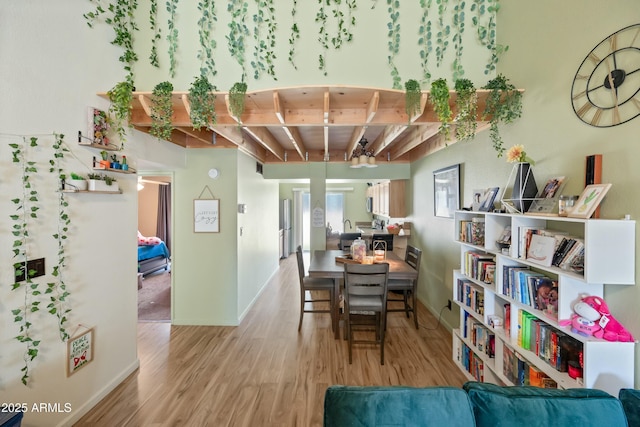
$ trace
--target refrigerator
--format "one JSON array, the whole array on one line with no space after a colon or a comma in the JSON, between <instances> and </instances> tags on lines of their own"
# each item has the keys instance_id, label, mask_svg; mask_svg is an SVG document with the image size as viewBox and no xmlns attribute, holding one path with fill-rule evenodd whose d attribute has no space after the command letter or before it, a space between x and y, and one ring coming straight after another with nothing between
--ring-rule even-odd
<instances>
[{"instance_id":1,"label":"refrigerator","mask_svg":"<svg viewBox=\"0 0 640 427\"><path fill-rule=\"evenodd\" d=\"M281 256L284 258L288 257L291 252L291 223L292 201L291 199L282 199L280 205L280 228L282 231L282 244L283 250Z\"/></svg>"}]
</instances>

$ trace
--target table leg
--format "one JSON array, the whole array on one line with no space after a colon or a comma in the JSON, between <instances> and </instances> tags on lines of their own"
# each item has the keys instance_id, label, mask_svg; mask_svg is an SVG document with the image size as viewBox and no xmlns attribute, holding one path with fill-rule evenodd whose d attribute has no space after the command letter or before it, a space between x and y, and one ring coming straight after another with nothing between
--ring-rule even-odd
<instances>
[{"instance_id":1,"label":"table leg","mask_svg":"<svg viewBox=\"0 0 640 427\"><path fill-rule=\"evenodd\" d=\"M334 331L334 338L339 340L340 336L340 292L341 288L340 283L340 279L334 279L334 303L332 316Z\"/></svg>"}]
</instances>

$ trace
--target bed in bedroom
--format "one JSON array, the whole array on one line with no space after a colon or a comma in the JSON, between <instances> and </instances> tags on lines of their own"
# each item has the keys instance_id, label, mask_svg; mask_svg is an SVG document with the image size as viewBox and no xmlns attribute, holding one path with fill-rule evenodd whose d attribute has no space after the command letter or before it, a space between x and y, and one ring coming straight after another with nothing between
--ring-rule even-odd
<instances>
[{"instance_id":1,"label":"bed in bedroom","mask_svg":"<svg viewBox=\"0 0 640 427\"><path fill-rule=\"evenodd\" d=\"M170 256L169 250L164 242L160 241L159 243L148 245L138 245L138 272L145 276L156 271L163 269L168 270L169 266Z\"/></svg>"}]
</instances>

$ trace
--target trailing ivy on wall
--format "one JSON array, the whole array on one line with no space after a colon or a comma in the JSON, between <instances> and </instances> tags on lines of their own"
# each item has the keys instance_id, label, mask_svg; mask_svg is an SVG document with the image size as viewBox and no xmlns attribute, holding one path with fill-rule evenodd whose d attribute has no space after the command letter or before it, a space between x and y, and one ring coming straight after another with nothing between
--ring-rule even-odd
<instances>
[{"instance_id":1,"label":"trailing ivy on wall","mask_svg":"<svg viewBox=\"0 0 640 427\"><path fill-rule=\"evenodd\" d=\"M201 62L200 73L203 76L209 76L214 77L217 75L217 71L213 53L217 46L217 43L213 35L214 25L217 21L217 15L215 9L215 0L200 0L198 3L198 9L201 13L201 17L198 21L198 28L199 40L201 48L198 52L198 58Z\"/></svg>"},{"instance_id":2,"label":"trailing ivy on wall","mask_svg":"<svg viewBox=\"0 0 640 427\"><path fill-rule=\"evenodd\" d=\"M477 95L476 90L472 82L468 79L457 79L455 83L456 99L455 103L457 114L455 120L456 124L455 131L457 140L462 141L474 139L477 127Z\"/></svg>"},{"instance_id":3,"label":"trailing ivy on wall","mask_svg":"<svg viewBox=\"0 0 640 427\"><path fill-rule=\"evenodd\" d=\"M420 48L420 63L422 70L423 79L425 82L429 82L431 78L431 73L429 69L429 56L433 49L431 22L429 19L429 13L432 1L430 0L420 0L420 5L422 9L422 13L418 30L418 45Z\"/></svg>"},{"instance_id":4,"label":"trailing ivy on wall","mask_svg":"<svg viewBox=\"0 0 640 427\"><path fill-rule=\"evenodd\" d=\"M127 75L126 79L133 87L134 83L133 63L138 60L137 55L133 48L133 32L138 30L135 20L135 12L137 8L137 0L118 0L105 7L103 0L88 0L97 6L94 10L83 15L89 27L93 27L94 22L109 12L108 16L104 18L104 22L111 26L115 33L115 37L110 43L124 49L123 54L119 57L119 61L123 63L123 67Z\"/></svg>"},{"instance_id":5,"label":"trailing ivy on wall","mask_svg":"<svg viewBox=\"0 0 640 427\"><path fill-rule=\"evenodd\" d=\"M438 8L438 30L436 34L436 66L440 67L444 58L444 55L447 49L449 43L448 38L450 34L450 26L445 24L444 20L447 9L448 4L448 0L435 0Z\"/></svg>"},{"instance_id":6,"label":"trailing ivy on wall","mask_svg":"<svg viewBox=\"0 0 640 427\"><path fill-rule=\"evenodd\" d=\"M65 193L61 191L58 194L58 231L53 236L57 243L57 261L54 265L51 273L55 280L48 283L44 294L49 296L49 303L47 307L48 312L57 318L58 326L58 331L62 342L65 342L70 337L66 329L67 315L72 311L68 304L67 299L70 295L64 282L65 252L65 247L68 237L69 226L71 222L69 215L67 211L68 203L65 198ZM54 153L53 159L50 160L50 172L56 174L56 178L60 181L65 178L63 170L60 166L60 161L69 150L64 146L64 134L54 134L55 140L53 145Z\"/></svg>"},{"instance_id":7,"label":"trailing ivy on wall","mask_svg":"<svg viewBox=\"0 0 640 427\"><path fill-rule=\"evenodd\" d=\"M236 82L232 87L229 92L229 107L233 115L237 118L239 122L245 106L245 96L247 88L247 84L244 82Z\"/></svg>"},{"instance_id":8,"label":"trailing ivy on wall","mask_svg":"<svg viewBox=\"0 0 640 427\"><path fill-rule=\"evenodd\" d=\"M275 11L273 5L273 0L254 0L259 11L253 16L254 26L253 35L256 42L254 49L254 59L251 63L254 70L254 78L259 79L262 73L265 72L270 75L276 80L274 64L276 57L274 50L275 46L275 33L277 26L275 16ZM265 25L267 26L267 38L262 37L262 32Z\"/></svg>"},{"instance_id":9,"label":"trailing ivy on wall","mask_svg":"<svg viewBox=\"0 0 640 427\"><path fill-rule=\"evenodd\" d=\"M172 78L175 77L176 69L176 54L178 47L178 31L175 25L176 14L178 2L178 0L166 0L166 7L168 12L169 12L167 40L169 44L169 48L168 52L170 61L169 74Z\"/></svg>"},{"instance_id":10,"label":"trailing ivy on wall","mask_svg":"<svg viewBox=\"0 0 640 427\"><path fill-rule=\"evenodd\" d=\"M161 37L161 31L157 23L157 0L150 0L150 10L149 14L150 28L153 34L153 36L151 40L152 44L151 50L149 58L151 65L158 68L159 67L159 63L157 51L157 44Z\"/></svg>"},{"instance_id":11,"label":"trailing ivy on wall","mask_svg":"<svg viewBox=\"0 0 640 427\"><path fill-rule=\"evenodd\" d=\"M395 89L401 89L401 78L395 62L395 58L399 51L400 47L400 25L399 21L400 15L400 0L387 0L389 18L389 22L387 24L388 34L388 49L389 53L388 58L388 62L391 69L391 74L393 83L392 86Z\"/></svg>"},{"instance_id":12,"label":"trailing ivy on wall","mask_svg":"<svg viewBox=\"0 0 640 427\"><path fill-rule=\"evenodd\" d=\"M248 4L243 0L230 0L227 6L227 10L231 15L231 22L228 24L229 32L226 37L228 49L231 55L241 67L241 74L243 82L246 76L245 57L245 38L250 34L246 24Z\"/></svg>"},{"instance_id":13,"label":"trailing ivy on wall","mask_svg":"<svg viewBox=\"0 0 640 427\"><path fill-rule=\"evenodd\" d=\"M413 79L409 79L405 84L405 111L410 119L415 115L420 112L420 108L421 90L419 83Z\"/></svg>"},{"instance_id":14,"label":"trailing ivy on wall","mask_svg":"<svg viewBox=\"0 0 640 427\"><path fill-rule=\"evenodd\" d=\"M318 40L321 46L322 51L319 55L319 61L318 68L322 71L324 76L328 75L327 74L326 67L326 54L328 50L329 46L329 39L327 25L327 19L328 17L325 11L325 1L329 2L331 0L317 0L320 6L316 14L315 22L321 23L320 24Z\"/></svg>"},{"instance_id":15,"label":"trailing ivy on wall","mask_svg":"<svg viewBox=\"0 0 640 427\"><path fill-rule=\"evenodd\" d=\"M120 149L123 149L126 136L126 131L125 126L131 127L131 120L133 93L134 88L132 83L128 81L118 82L112 89L110 89L107 93L111 103L109 109L109 113L111 114L110 125L114 127L116 132L119 137L121 145Z\"/></svg>"},{"instance_id":16,"label":"trailing ivy on wall","mask_svg":"<svg viewBox=\"0 0 640 427\"><path fill-rule=\"evenodd\" d=\"M18 281L18 277L12 286L12 291L24 291L24 305L12 310L14 321L19 327L19 332L15 339L25 345L25 351L23 355L24 365L21 369L22 373L21 382L27 386L32 361L38 356L40 340L34 338L32 329L33 325L32 317L40 310L38 295L42 294L39 288L39 283L33 280L36 271L27 270L26 266L30 256L30 235L29 231L31 224L38 219L39 201L38 191L32 185L32 179L38 172L35 162L27 160L25 153L27 146L32 148L38 146L38 138L32 137L27 141L27 137L23 137L23 144L10 143L9 145L12 149L12 161L18 165L21 171L22 194L18 197L11 200L16 205L16 213L9 215L13 222L13 253L16 260L14 267L17 276L24 276L24 281Z\"/></svg>"},{"instance_id":17,"label":"trailing ivy on wall","mask_svg":"<svg viewBox=\"0 0 640 427\"><path fill-rule=\"evenodd\" d=\"M503 141L500 135L498 126L500 123L507 124L512 122L521 116L522 112L522 93L516 89L514 85L510 83L506 77L500 74L495 78L490 80L484 88L490 90L483 115L483 120L489 119L490 127L490 138L492 141L493 147L497 153L497 157L501 157L504 153Z\"/></svg>"},{"instance_id":18,"label":"trailing ivy on wall","mask_svg":"<svg viewBox=\"0 0 640 427\"><path fill-rule=\"evenodd\" d=\"M206 128L210 125L216 123L216 118L215 101L216 97L214 93L215 87L209 81L205 75L201 75L196 78L190 87L189 93L190 109L190 117L194 130L199 130L202 128Z\"/></svg>"},{"instance_id":19,"label":"trailing ivy on wall","mask_svg":"<svg viewBox=\"0 0 640 427\"><path fill-rule=\"evenodd\" d=\"M290 30L291 30L289 38L289 44L288 61L292 64L293 68L297 70L297 66L294 59L295 57L295 53L296 45L300 37L300 33L298 25L296 21L297 7L297 0L293 0L293 4L291 12L291 15L294 22L293 23Z\"/></svg>"},{"instance_id":20,"label":"trailing ivy on wall","mask_svg":"<svg viewBox=\"0 0 640 427\"><path fill-rule=\"evenodd\" d=\"M444 136L445 141L450 139L450 125L452 118L452 112L449 103L450 95L449 88L445 79L441 78L433 81L431 85L430 98L429 96L430 101L433 105L438 118L441 123L438 131Z\"/></svg>"},{"instance_id":21,"label":"trailing ivy on wall","mask_svg":"<svg viewBox=\"0 0 640 427\"><path fill-rule=\"evenodd\" d=\"M462 64L463 42L463 35L465 28L465 1L461 1L454 6L453 22L454 32L452 39L454 45L455 57L452 67L453 67L453 80L456 81L464 76L464 70Z\"/></svg>"},{"instance_id":22,"label":"trailing ivy on wall","mask_svg":"<svg viewBox=\"0 0 640 427\"><path fill-rule=\"evenodd\" d=\"M497 64L501 55L508 50L508 46L497 44L496 37L496 24L497 16L500 6L498 0L475 0L470 10L476 13L472 20L473 24L476 28L478 41L490 51L490 58L485 67L484 73L488 74L496 69Z\"/></svg>"}]
</instances>

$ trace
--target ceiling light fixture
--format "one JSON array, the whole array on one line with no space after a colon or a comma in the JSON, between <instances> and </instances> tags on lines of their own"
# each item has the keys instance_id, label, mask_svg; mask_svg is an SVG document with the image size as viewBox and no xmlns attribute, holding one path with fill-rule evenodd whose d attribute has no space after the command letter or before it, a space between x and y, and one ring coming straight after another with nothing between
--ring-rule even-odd
<instances>
[{"instance_id":1,"label":"ceiling light fixture","mask_svg":"<svg viewBox=\"0 0 640 427\"><path fill-rule=\"evenodd\" d=\"M372 151L366 150L366 145L368 144L368 140L363 136L358 143L359 145L354 150L352 154L350 167L354 168L371 167L369 168L377 167L376 160L374 155Z\"/></svg>"}]
</instances>

